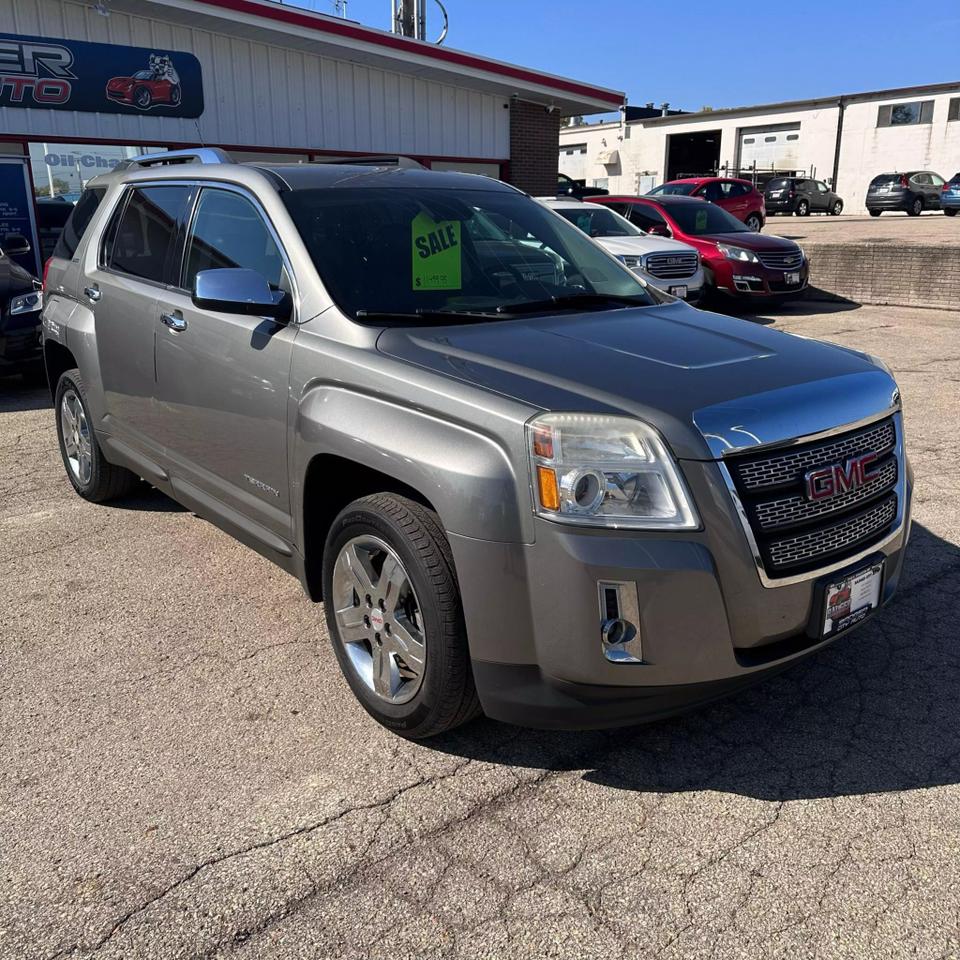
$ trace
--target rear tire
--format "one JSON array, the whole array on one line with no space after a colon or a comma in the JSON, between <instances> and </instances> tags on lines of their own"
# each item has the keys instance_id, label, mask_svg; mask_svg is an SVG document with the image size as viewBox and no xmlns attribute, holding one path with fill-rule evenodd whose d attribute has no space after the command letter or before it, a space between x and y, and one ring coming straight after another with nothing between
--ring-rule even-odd
<instances>
[{"instance_id":1,"label":"rear tire","mask_svg":"<svg viewBox=\"0 0 960 960\"><path fill-rule=\"evenodd\" d=\"M922 198L916 197L912 202L907 212L909 216L918 216L922 213L924 204Z\"/></svg>"},{"instance_id":2,"label":"rear tire","mask_svg":"<svg viewBox=\"0 0 960 960\"><path fill-rule=\"evenodd\" d=\"M868 212L871 217L879 217L883 211L875 209L870 209Z\"/></svg>"},{"instance_id":3,"label":"rear tire","mask_svg":"<svg viewBox=\"0 0 960 960\"><path fill-rule=\"evenodd\" d=\"M763 223L759 213L753 213L748 216L744 222L748 229L754 232L760 232L762 229Z\"/></svg>"},{"instance_id":4,"label":"rear tire","mask_svg":"<svg viewBox=\"0 0 960 960\"><path fill-rule=\"evenodd\" d=\"M74 368L63 373L58 381L55 397L55 411L60 451L68 478L77 493L86 500L97 503L107 502L129 493L139 480L133 473L106 460L100 447L92 425L93 421L86 400L84 386L78 370Z\"/></svg>"},{"instance_id":5,"label":"rear tire","mask_svg":"<svg viewBox=\"0 0 960 960\"><path fill-rule=\"evenodd\" d=\"M943 211L945 215L951 217L957 214L957 208L945 208Z\"/></svg>"},{"instance_id":6,"label":"rear tire","mask_svg":"<svg viewBox=\"0 0 960 960\"><path fill-rule=\"evenodd\" d=\"M808 216L810 212L810 206L808 200L800 200L797 205L796 212L797 216L802 217Z\"/></svg>"},{"instance_id":7,"label":"rear tire","mask_svg":"<svg viewBox=\"0 0 960 960\"><path fill-rule=\"evenodd\" d=\"M451 550L435 512L409 499L392 493L378 493L356 500L342 511L332 525L325 544L322 573L326 620L335 655L351 690L367 712L384 727L408 739L424 739L453 729L481 713L471 670L462 605Z\"/></svg>"}]
</instances>

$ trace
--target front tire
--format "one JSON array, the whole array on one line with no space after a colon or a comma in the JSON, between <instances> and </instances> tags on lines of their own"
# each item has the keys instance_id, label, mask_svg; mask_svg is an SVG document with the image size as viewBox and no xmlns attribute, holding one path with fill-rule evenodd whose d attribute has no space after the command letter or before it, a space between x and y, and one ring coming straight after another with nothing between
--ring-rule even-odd
<instances>
[{"instance_id":1,"label":"front tire","mask_svg":"<svg viewBox=\"0 0 960 960\"><path fill-rule=\"evenodd\" d=\"M131 472L106 460L99 445L92 425L93 421L86 402L84 386L78 369L71 369L62 374L58 382L55 397L56 422L61 455L68 478L76 492L85 499L98 504L126 495L134 487L138 478Z\"/></svg>"},{"instance_id":2,"label":"front tire","mask_svg":"<svg viewBox=\"0 0 960 960\"><path fill-rule=\"evenodd\" d=\"M953 217L957 214L957 208L944 208L943 212L947 216Z\"/></svg>"},{"instance_id":3,"label":"front tire","mask_svg":"<svg viewBox=\"0 0 960 960\"><path fill-rule=\"evenodd\" d=\"M452 729L479 715L480 709L471 671L462 606L451 551L436 514L419 503L394 494L380 492L350 503L333 522L324 549L322 578L326 620L337 660L349 686L366 711L384 727L408 739L424 739Z\"/></svg>"},{"instance_id":4,"label":"front tire","mask_svg":"<svg viewBox=\"0 0 960 960\"><path fill-rule=\"evenodd\" d=\"M842 212L843 208L843 201L838 200L833 203L830 209L830 215L835 216L840 216Z\"/></svg>"},{"instance_id":5,"label":"front tire","mask_svg":"<svg viewBox=\"0 0 960 960\"><path fill-rule=\"evenodd\" d=\"M136 89L133 97L135 105L142 110L148 109L152 103L152 96L149 89L141 86Z\"/></svg>"}]
</instances>

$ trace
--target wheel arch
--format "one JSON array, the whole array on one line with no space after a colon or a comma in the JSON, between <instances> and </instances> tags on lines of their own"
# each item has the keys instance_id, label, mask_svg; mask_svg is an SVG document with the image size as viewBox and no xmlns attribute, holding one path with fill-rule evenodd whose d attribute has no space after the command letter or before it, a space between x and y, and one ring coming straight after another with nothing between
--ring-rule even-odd
<instances>
[{"instance_id":1,"label":"wheel arch","mask_svg":"<svg viewBox=\"0 0 960 960\"><path fill-rule=\"evenodd\" d=\"M53 340L47 339L44 343L43 352L44 362L46 370L51 399L55 399L56 387L61 375L68 370L79 366L72 352L65 346Z\"/></svg>"}]
</instances>

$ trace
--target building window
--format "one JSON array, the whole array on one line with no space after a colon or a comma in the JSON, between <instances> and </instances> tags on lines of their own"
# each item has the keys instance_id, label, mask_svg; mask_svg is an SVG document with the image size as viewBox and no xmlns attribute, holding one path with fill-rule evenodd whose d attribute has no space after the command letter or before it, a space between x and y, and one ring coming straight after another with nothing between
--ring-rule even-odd
<instances>
[{"instance_id":1,"label":"building window","mask_svg":"<svg viewBox=\"0 0 960 960\"><path fill-rule=\"evenodd\" d=\"M587 143L577 143L579 144L562 145L560 148L560 152L567 156L578 155L585 155L587 152Z\"/></svg>"},{"instance_id":2,"label":"building window","mask_svg":"<svg viewBox=\"0 0 960 960\"><path fill-rule=\"evenodd\" d=\"M777 138L776 136L767 136L764 138L764 142L769 143L776 142Z\"/></svg>"},{"instance_id":3,"label":"building window","mask_svg":"<svg viewBox=\"0 0 960 960\"><path fill-rule=\"evenodd\" d=\"M35 190L38 197L61 197L74 202L78 199L88 180L111 170L120 162L145 153L163 151L165 147L131 147L118 145L45 143L35 142L29 144L29 153Z\"/></svg>"},{"instance_id":4,"label":"building window","mask_svg":"<svg viewBox=\"0 0 960 960\"><path fill-rule=\"evenodd\" d=\"M799 134L789 134L785 137L787 141L799 141Z\"/></svg>"},{"instance_id":5,"label":"building window","mask_svg":"<svg viewBox=\"0 0 960 960\"><path fill-rule=\"evenodd\" d=\"M751 138L744 138L743 143L746 144L754 144L755 142L755 138L749 137Z\"/></svg>"},{"instance_id":6,"label":"building window","mask_svg":"<svg viewBox=\"0 0 960 960\"><path fill-rule=\"evenodd\" d=\"M960 97L956 97L949 100L948 113L948 121L960 121Z\"/></svg>"},{"instance_id":7,"label":"building window","mask_svg":"<svg viewBox=\"0 0 960 960\"><path fill-rule=\"evenodd\" d=\"M932 123L934 101L930 100L879 106L877 126L882 127L928 123Z\"/></svg>"}]
</instances>

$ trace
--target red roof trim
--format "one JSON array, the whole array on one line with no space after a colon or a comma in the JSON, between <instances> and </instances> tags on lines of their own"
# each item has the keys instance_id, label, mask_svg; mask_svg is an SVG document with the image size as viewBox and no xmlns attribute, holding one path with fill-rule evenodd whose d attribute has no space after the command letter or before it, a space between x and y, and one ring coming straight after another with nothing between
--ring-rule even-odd
<instances>
[{"instance_id":1,"label":"red roof trim","mask_svg":"<svg viewBox=\"0 0 960 960\"><path fill-rule=\"evenodd\" d=\"M198 2L223 9L287 23L292 25L428 57L530 83L554 88L567 93L601 101L617 108L623 100L616 93L560 78L556 78L519 67L490 61L482 58L437 46L424 46L399 36L363 27L331 17L324 17L291 8L274 8L249 0L198 0Z\"/></svg>"}]
</instances>

